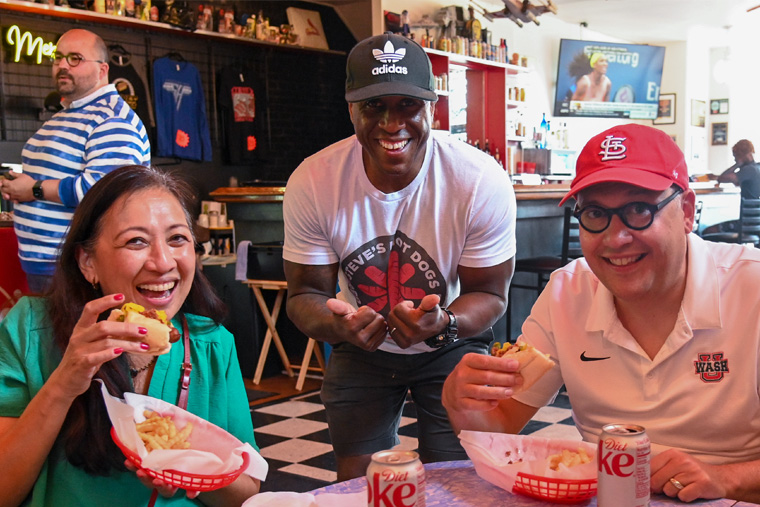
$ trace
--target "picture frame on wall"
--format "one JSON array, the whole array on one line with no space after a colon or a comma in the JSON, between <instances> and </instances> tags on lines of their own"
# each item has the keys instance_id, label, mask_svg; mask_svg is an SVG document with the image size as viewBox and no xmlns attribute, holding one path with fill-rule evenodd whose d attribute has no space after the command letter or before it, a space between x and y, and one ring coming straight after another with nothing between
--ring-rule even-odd
<instances>
[{"instance_id":1,"label":"picture frame on wall","mask_svg":"<svg viewBox=\"0 0 760 507\"><path fill-rule=\"evenodd\" d=\"M674 124L676 116L676 93L661 93L659 97L658 114L657 118L653 120L653 124Z\"/></svg>"},{"instance_id":2,"label":"picture frame on wall","mask_svg":"<svg viewBox=\"0 0 760 507\"><path fill-rule=\"evenodd\" d=\"M710 114L728 114L729 110L728 105L728 99L710 99Z\"/></svg>"},{"instance_id":3,"label":"picture frame on wall","mask_svg":"<svg viewBox=\"0 0 760 507\"><path fill-rule=\"evenodd\" d=\"M286 11L289 23L293 28L294 33L298 35L299 44L303 46L327 50L329 49L321 20L320 12L292 7L288 7Z\"/></svg>"},{"instance_id":4,"label":"picture frame on wall","mask_svg":"<svg viewBox=\"0 0 760 507\"><path fill-rule=\"evenodd\" d=\"M728 122L721 122L717 123L711 123L712 128L711 145L727 145L727 132Z\"/></svg>"},{"instance_id":5,"label":"picture frame on wall","mask_svg":"<svg viewBox=\"0 0 760 507\"><path fill-rule=\"evenodd\" d=\"M699 127L705 127L706 107L706 102L703 100L691 99L691 125Z\"/></svg>"}]
</instances>

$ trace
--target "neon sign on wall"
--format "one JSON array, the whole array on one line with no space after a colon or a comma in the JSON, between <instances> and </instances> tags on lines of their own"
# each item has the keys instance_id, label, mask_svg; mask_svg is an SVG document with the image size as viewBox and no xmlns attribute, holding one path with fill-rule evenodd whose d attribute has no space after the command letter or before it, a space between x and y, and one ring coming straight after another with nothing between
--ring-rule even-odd
<instances>
[{"instance_id":1,"label":"neon sign on wall","mask_svg":"<svg viewBox=\"0 0 760 507\"><path fill-rule=\"evenodd\" d=\"M56 44L52 42L46 42L39 36L34 36L31 32L27 31L22 32L18 25L13 25L7 29L5 39L6 44L10 46L14 46L13 55L13 62L19 63L24 56L31 57L36 55L36 63L41 65L43 57L50 58L54 53L56 48Z\"/></svg>"}]
</instances>

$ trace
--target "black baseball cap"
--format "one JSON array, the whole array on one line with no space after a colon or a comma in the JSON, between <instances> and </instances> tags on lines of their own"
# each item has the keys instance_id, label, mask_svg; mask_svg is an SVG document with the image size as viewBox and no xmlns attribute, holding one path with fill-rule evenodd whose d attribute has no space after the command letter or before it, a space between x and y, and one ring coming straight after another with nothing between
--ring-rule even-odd
<instances>
[{"instance_id":1,"label":"black baseball cap","mask_svg":"<svg viewBox=\"0 0 760 507\"><path fill-rule=\"evenodd\" d=\"M421 46L409 38L387 32L381 35L370 37L360 42L351 50L347 61L346 98L347 102L356 102L384 96L399 95L430 101L437 101L433 72L429 58Z\"/></svg>"}]
</instances>

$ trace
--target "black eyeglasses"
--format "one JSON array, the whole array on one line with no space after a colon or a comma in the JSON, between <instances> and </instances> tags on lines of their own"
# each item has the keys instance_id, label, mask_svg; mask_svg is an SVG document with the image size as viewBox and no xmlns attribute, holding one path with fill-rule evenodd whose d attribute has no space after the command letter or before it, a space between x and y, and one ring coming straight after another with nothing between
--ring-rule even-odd
<instances>
[{"instance_id":1,"label":"black eyeglasses","mask_svg":"<svg viewBox=\"0 0 760 507\"><path fill-rule=\"evenodd\" d=\"M590 205L580 209L576 207L572 214L579 220L580 225L590 233L601 233L609 227L613 215L617 215L626 227L635 230L644 230L651 226L657 213L677 196L682 193L682 189L677 189L673 194L656 204L652 204L644 202L632 202L618 208L610 209L595 205Z\"/></svg>"},{"instance_id":2,"label":"black eyeglasses","mask_svg":"<svg viewBox=\"0 0 760 507\"><path fill-rule=\"evenodd\" d=\"M50 57L54 65L59 65L64 58L70 67L76 67L82 62L90 62L105 63L101 60L91 60L84 58L81 54L75 53L70 53L65 55L61 53L56 52Z\"/></svg>"}]
</instances>

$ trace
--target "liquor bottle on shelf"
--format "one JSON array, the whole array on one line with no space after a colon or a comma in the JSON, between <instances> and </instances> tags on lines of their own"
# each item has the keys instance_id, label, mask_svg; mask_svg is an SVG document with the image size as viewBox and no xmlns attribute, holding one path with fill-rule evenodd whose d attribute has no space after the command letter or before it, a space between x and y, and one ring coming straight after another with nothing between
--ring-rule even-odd
<instances>
[{"instance_id":1,"label":"liquor bottle on shelf","mask_svg":"<svg viewBox=\"0 0 760 507\"><path fill-rule=\"evenodd\" d=\"M544 112L540 126L538 141L538 147L544 149L542 148L546 148L546 144L548 139L548 124L545 117L545 113Z\"/></svg>"},{"instance_id":2,"label":"liquor bottle on shelf","mask_svg":"<svg viewBox=\"0 0 760 507\"><path fill-rule=\"evenodd\" d=\"M466 23L464 32L464 36L472 41L480 41L482 37L482 32L481 25L479 20L475 19L474 14L474 7L470 6L468 7L469 15L469 19ZM477 56L476 54L471 56Z\"/></svg>"},{"instance_id":3,"label":"liquor bottle on shelf","mask_svg":"<svg viewBox=\"0 0 760 507\"><path fill-rule=\"evenodd\" d=\"M204 4L199 4L197 17L196 24L196 30L207 30L206 18L204 16L204 11L205 7Z\"/></svg>"}]
</instances>

